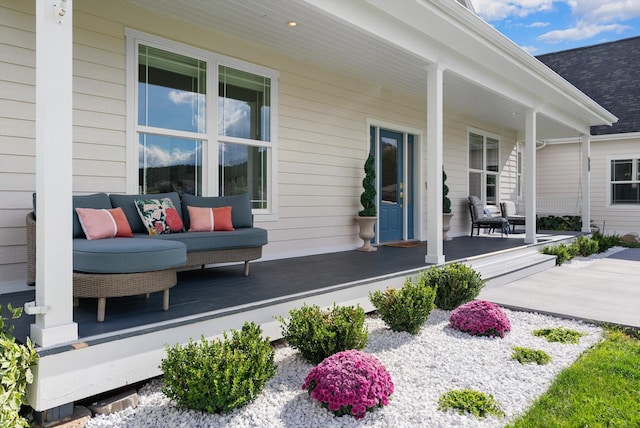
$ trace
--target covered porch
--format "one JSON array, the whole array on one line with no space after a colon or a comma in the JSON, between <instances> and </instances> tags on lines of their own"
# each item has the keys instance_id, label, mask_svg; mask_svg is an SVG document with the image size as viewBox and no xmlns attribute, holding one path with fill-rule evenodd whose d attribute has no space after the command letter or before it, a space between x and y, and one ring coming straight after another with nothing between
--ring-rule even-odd
<instances>
[{"instance_id":1,"label":"covered porch","mask_svg":"<svg viewBox=\"0 0 640 428\"><path fill-rule=\"evenodd\" d=\"M37 237L37 289L22 296L30 305L29 334L40 347L41 358L30 395L33 408L43 410L157 375L166 343L184 342L190 337L214 337L247 321L256 321L272 339L280 335L276 317L305 302L326 306L336 303L367 305L368 291L402 285L405 277L429 266L506 250L534 252L540 238L536 233L535 146L540 139L570 136L584 138L586 166L590 125L611 123L615 118L456 2L418 1L399 4L386 1L354 2L311 0L282 3L212 1L195 6L189 1L121 0L109 3L36 1L35 132L35 186L41 231ZM270 242L264 262L256 263L248 279L234 266L181 274L179 284L172 291L170 311L163 313L157 297L108 300L105 323L95 323L95 303L88 301L73 309L72 255L68 208L72 193L110 192L137 193L139 167L134 96L137 82L127 80L137 66L136 55L125 49L138 36L178 51L188 45L278 70L271 116L272 142L261 142L269 151L269 208L256 212L256 222L269 230ZM380 247L376 254L357 254L354 223L362 164L370 148L370 126L406 130L415 137L412 174L414 238L424 243L414 248ZM504 153L495 166L498 180L510 181L493 197L507 198L515 196L515 172L506 168L515 142L524 141L523 202L528 220L525 235L510 239L467 238L468 134L471 128L503 135ZM447 170L454 210L453 241L442 241L442 166ZM211 173L204 167L203 194L217 195L217 116L209 119ZM296 16L301 24L295 36L283 23ZM585 227L588 231L588 198L584 199ZM588 168L583 169L583 182L588 196ZM401 219L409 222L406 208ZM86 90L90 97L76 96Z\"/></svg>"},{"instance_id":2,"label":"covered porch","mask_svg":"<svg viewBox=\"0 0 640 428\"><path fill-rule=\"evenodd\" d=\"M253 263L250 277L244 277L242 264L179 272L179 283L171 289L170 309L162 312L162 293L154 293L147 299L144 295L108 299L105 322L96 322L97 299L83 299L73 312L73 320L78 326L78 340L37 349L41 359L34 372L38 381L31 389L32 405L47 409L60 406L113 389L160 375L159 364L164 355L164 347L203 335L208 338L219 337L222 332L240 328L244 322L255 322L263 328L264 334L275 340L281 337L280 323L274 318L288 315L288 311L304 304L315 304L325 308L334 305L361 305L367 312L374 309L367 298L370 291L403 286L406 278L432 266L424 262L426 242L381 245L374 253L351 251ZM447 260L468 264L478 270L489 283L509 281L556 265L553 256L544 256L542 262L536 258L542 246L571 240L575 236L565 233L539 233L537 244L526 244L522 233L505 238L496 233L470 237L458 237L443 243ZM0 296L0 304L19 306L33 299L35 290L29 288ZM16 337L25 341L35 317L23 315L16 325ZM519 265L507 261L519 259L529 261Z\"/></svg>"}]
</instances>

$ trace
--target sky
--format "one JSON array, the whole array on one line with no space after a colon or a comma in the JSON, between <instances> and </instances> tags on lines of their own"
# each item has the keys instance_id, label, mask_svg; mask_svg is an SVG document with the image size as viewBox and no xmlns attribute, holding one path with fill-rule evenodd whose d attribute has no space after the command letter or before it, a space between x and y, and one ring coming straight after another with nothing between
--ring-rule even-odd
<instances>
[{"instance_id":1,"label":"sky","mask_svg":"<svg viewBox=\"0 0 640 428\"><path fill-rule=\"evenodd\" d=\"M474 8L478 15L532 55L536 55L598 44L636 36L640 36L640 0L471 0Z\"/></svg>"}]
</instances>

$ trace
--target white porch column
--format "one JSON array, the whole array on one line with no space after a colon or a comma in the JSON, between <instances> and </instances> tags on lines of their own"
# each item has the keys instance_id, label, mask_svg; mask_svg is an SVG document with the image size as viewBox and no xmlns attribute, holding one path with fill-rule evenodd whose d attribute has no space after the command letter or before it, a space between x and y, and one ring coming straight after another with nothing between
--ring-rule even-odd
<instances>
[{"instance_id":1,"label":"white porch column","mask_svg":"<svg viewBox=\"0 0 640 428\"><path fill-rule=\"evenodd\" d=\"M439 63L428 67L427 86L427 185L426 191L427 195L427 253L425 257L425 263L442 264L445 260L443 252L442 207L442 199L443 185L442 178L443 156L443 77L444 67Z\"/></svg>"},{"instance_id":2,"label":"white porch column","mask_svg":"<svg viewBox=\"0 0 640 428\"><path fill-rule=\"evenodd\" d=\"M582 165L582 232L591 232L590 223L590 216L591 218L590 209L590 135L581 135Z\"/></svg>"},{"instance_id":3,"label":"white porch column","mask_svg":"<svg viewBox=\"0 0 640 428\"><path fill-rule=\"evenodd\" d=\"M72 245L71 198L72 190L72 0L36 0L36 191L37 195L36 278L36 305L25 304L27 313L36 313L35 324L31 324L31 339L41 346L46 347L75 340L78 336L77 324L73 322Z\"/></svg>"},{"instance_id":4,"label":"white porch column","mask_svg":"<svg viewBox=\"0 0 640 428\"><path fill-rule=\"evenodd\" d=\"M525 206L526 223L525 228L526 232L524 242L528 244L534 244L537 242L536 231L536 167L537 112L534 108L526 111L525 124L525 161L524 166Z\"/></svg>"}]
</instances>

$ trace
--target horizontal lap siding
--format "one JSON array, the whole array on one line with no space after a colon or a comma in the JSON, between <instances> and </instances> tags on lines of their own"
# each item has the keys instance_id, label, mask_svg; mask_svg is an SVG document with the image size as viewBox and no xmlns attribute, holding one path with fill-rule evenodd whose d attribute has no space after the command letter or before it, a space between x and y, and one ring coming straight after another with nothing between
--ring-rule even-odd
<instances>
[{"instance_id":1,"label":"horizontal lap siding","mask_svg":"<svg viewBox=\"0 0 640 428\"><path fill-rule=\"evenodd\" d=\"M640 137L621 141L602 141L592 142L591 149L591 185L592 189L591 212L592 221L599 227L604 227L605 234L614 234L640 233L640 206L607 206L607 188L609 181L607 164L613 158L621 159L640 158Z\"/></svg>"},{"instance_id":2,"label":"horizontal lap siding","mask_svg":"<svg viewBox=\"0 0 640 428\"><path fill-rule=\"evenodd\" d=\"M411 94L395 92L344 72L299 62L278 52L272 51L117 0L106 2L87 0L74 3L73 186L75 193L124 192L126 188L125 77L125 44L124 31L127 27L274 69L279 72L278 208L277 221L263 221L256 215L256 224L269 230L269 244L265 249L265 259L354 248L358 245L357 227L352 217L361 209L359 201L364 162L369 150L368 119L426 131L426 100ZM35 98L34 1L0 0L0 29L2 50L0 84L2 101L10 103L0 108L0 168L2 207L0 211L0 282L26 277L23 233L24 217L31 205L31 194L35 186ZM446 119L444 159L454 209L453 234L467 234L467 126L487 128L460 118ZM426 147L423 143L420 163L424 173L415 185L417 193L425 195L426 165ZM425 236L427 225L423 219L420 235ZM507 151L501 148L502 158L509 162ZM503 145L513 144L505 139Z\"/></svg>"}]
</instances>

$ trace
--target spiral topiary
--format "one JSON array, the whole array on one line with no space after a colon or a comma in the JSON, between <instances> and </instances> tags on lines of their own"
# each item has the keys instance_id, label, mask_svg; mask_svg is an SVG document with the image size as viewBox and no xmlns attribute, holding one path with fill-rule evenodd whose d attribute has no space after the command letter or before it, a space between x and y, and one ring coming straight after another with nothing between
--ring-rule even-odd
<instances>
[{"instance_id":1,"label":"spiral topiary","mask_svg":"<svg viewBox=\"0 0 640 428\"><path fill-rule=\"evenodd\" d=\"M504 337L505 333L511 331L510 322L505 312L496 304L482 300L475 300L460 306L451 312L449 319L450 327L473 335L495 337L495 336Z\"/></svg>"},{"instance_id":2,"label":"spiral topiary","mask_svg":"<svg viewBox=\"0 0 640 428\"><path fill-rule=\"evenodd\" d=\"M364 165L365 176L362 182L363 189L360 200L364 210L359 211L359 216L368 217L375 217L377 214L375 200L376 196L375 181L375 168L373 155L369 154L369 155Z\"/></svg>"},{"instance_id":3,"label":"spiral topiary","mask_svg":"<svg viewBox=\"0 0 640 428\"><path fill-rule=\"evenodd\" d=\"M447 179L447 176L444 170L442 171L443 187L443 213L451 213L451 202L447 195L448 195L449 191L449 187L445 184Z\"/></svg>"}]
</instances>

